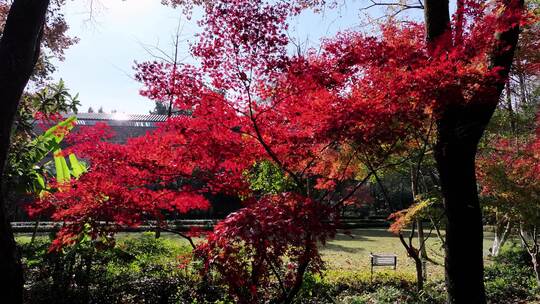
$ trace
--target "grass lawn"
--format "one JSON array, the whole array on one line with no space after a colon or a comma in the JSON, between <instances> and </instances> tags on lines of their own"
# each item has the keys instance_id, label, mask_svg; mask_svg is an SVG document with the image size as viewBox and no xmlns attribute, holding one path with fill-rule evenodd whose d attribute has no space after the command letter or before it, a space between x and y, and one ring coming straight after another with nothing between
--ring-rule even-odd
<instances>
[{"instance_id":1,"label":"grass lawn","mask_svg":"<svg viewBox=\"0 0 540 304\"><path fill-rule=\"evenodd\" d=\"M367 229L354 229L350 230L350 234L339 233L336 238L330 241L325 246L321 245L321 250L323 258L327 263L328 270L338 275L359 272L370 272L370 253L392 253L398 256L397 272L415 274L415 268L413 260L408 257L405 250L397 237L383 228L369 228ZM444 275L444 270L443 265L444 257L440 242L433 232L427 242L428 255L441 265L435 265L428 262L428 276L433 279L442 279ZM189 246L189 243L184 239L176 235L169 233L162 233L162 238L166 239L172 243L181 246ZM484 255L487 256L492 240L493 234L490 232L484 232ZM141 233L119 233L117 236L118 240L126 239L136 237L142 235ZM30 234L18 234L16 238L19 243L30 242ZM376 267L376 272L384 272L393 271L390 267ZM428 230L425 231L427 236ZM47 237L43 235L39 237Z\"/></svg>"},{"instance_id":2,"label":"grass lawn","mask_svg":"<svg viewBox=\"0 0 540 304\"><path fill-rule=\"evenodd\" d=\"M370 228L368 229L352 229L350 236L342 233L337 235L335 239L329 242L321 248L323 258L327 263L329 270L341 271L345 272L352 271L370 271L370 253L390 253L398 255L397 271L415 274L415 269L414 262L407 254L398 237L389 232L383 228ZM439 263L441 265L435 265L428 262L428 276L435 278L444 278L444 270L443 266L444 260L443 250L440 242L435 233L432 233L426 244L428 256ZM484 255L487 256L494 235L490 232L484 232ZM388 267L376 267L376 272L381 271ZM427 237L429 229L428 228L425 233Z\"/></svg>"}]
</instances>

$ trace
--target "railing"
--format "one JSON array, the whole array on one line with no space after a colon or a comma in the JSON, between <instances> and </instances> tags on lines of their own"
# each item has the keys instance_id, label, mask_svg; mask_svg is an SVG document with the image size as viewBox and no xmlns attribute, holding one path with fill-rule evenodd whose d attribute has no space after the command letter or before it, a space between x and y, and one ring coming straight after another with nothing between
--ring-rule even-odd
<instances>
[{"instance_id":1,"label":"railing","mask_svg":"<svg viewBox=\"0 0 540 304\"><path fill-rule=\"evenodd\" d=\"M14 232L25 233L37 231L38 232L53 232L58 230L66 223L62 222L40 221L36 228L36 222L11 222L12 229ZM211 230L218 220L206 219L191 219L187 220L167 221L165 225L170 229L181 231L187 231L192 228L199 228L205 230ZM138 226L122 226L117 230L125 232L133 232L152 231L156 230L157 221L147 221L143 224ZM100 225L109 225L112 223L103 222L99 222ZM163 222L160 224L165 226Z\"/></svg>"},{"instance_id":2,"label":"railing","mask_svg":"<svg viewBox=\"0 0 540 304\"><path fill-rule=\"evenodd\" d=\"M12 230L17 233L44 232L53 232L59 230L64 224L64 222L40 221L37 226L35 221L28 221L24 222L11 222ZM182 231L187 231L192 228L196 228L206 230L211 230L215 224L220 220L217 219L184 219L168 221L159 224L173 230ZM343 229L365 228L388 227L388 222L384 220L362 219L343 219L338 228ZM135 227L129 226L123 226L118 229L119 231L128 232L133 232L152 231L156 230L157 221L145 221L144 224ZM104 225L111 224L106 222L99 222L100 224Z\"/></svg>"}]
</instances>

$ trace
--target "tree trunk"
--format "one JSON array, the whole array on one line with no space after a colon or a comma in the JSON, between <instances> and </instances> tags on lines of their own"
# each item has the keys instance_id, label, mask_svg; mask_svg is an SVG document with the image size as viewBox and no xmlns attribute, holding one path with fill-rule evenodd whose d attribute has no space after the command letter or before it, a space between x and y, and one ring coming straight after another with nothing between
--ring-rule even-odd
<instances>
[{"instance_id":1,"label":"tree trunk","mask_svg":"<svg viewBox=\"0 0 540 304\"><path fill-rule=\"evenodd\" d=\"M519 234L520 232L520 243L522 248L528 250L527 240L530 239L529 233L525 228L523 224L524 223L520 223Z\"/></svg>"},{"instance_id":2,"label":"tree trunk","mask_svg":"<svg viewBox=\"0 0 540 304\"><path fill-rule=\"evenodd\" d=\"M399 236L400 241L406 250L408 254L408 256L412 258L414 260L415 264L417 280L417 291L421 291L423 289L424 283L424 278L422 261L419 255L419 251L414 248L411 242L408 245L404 238L403 234L400 232L398 236ZM413 240L412 239L414 232L414 223L413 225L413 229L411 233L409 241Z\"/></svg>"},{"instance_id":3,"label":"tree trunk","mask_svg":"<svg viewBox=\"0 0 540 304\"><path fill-rule=\"evenodd\" d=\"M417 291L419 291L419 292L423 289L424 283L424 271L425 261L422 261L419 256L418 256L414 258L417 276Z\"/></svg>"},{"instance_id":4,"label":"tree trunk","mask_svg":"<svg viewBox=\"0 0 540 304\"><path fill-rule=\"evenodd\" d=\"M483 235L482 216L476 187L475 166L476 144L471 143L466 144L446 137L460 129L456 126L451 127L445 119L439 123L439 141L436 147L436 159L439 170L446 213L448 220L446 230L446 246L445 269L448 298L448 303L486 303L485 292L483 281Z\"/></svg>"},{"instance_id":5,"label":"tree trunk","mask_svg":"<svg viewBox=\"0 0 540 304\"><path fill-rule=\"evenodd\" d=\"M540 288L540 250L539 235L537 231L537 226L533 225L530 230L524 228L524 224L520 224L520 237L522 241L522 244L529 254L533 265L533 270L536 278L537 288Z\"/></svg>"},{"instance_id":6,"label":"tree trunk","mask_svg":"<svg viewBox=\"0 0 540 304\"><path fill-rule=\"evenodd\" d=\"M535 275L536 280L537 288L540 288L540 259L537 253L535 256L532 256L533 266L533 268Z\"/></svg>"},{"instance_id":7,"label":"tree trunk","mask_svg":"<svg viewBox=\"0 0 540 304\"><path fill-rule=\"evenodd\" d=\"M416 219L416 223L418 230L418 236L419 256L422 270L421 274L423 275L421 279L426 280L427 278L427 269L426 265L427 257L427 253L423 226L422 219ZM415 203L419 192L419 187L418 183L419 173L418 167L419 168L421 164L421 159L415 168L414 165L411 169L411 190Z\"/></svg>"},{"instance_id":8,"label":"tree trunk","mask_svg":"<svg viewBox=\"0 0 540 304\"><path fill-rule=\"evenodd\" d=\"M491 255L495 257L500 253L500 250L505 243L512 228L511 222L508 220L501 219L499 214L497 212L496 217L496 221L494 229L494 239L491 250Z\"/></svg>"},{"instance_id":9,"label":"tree trunk","mask_svg":"<svg viewBox=\"0 0 540 304\"><path fill-rule=\"evenodd\" d=\"M425 280L427 280L427 259L428 259L426 247L426 240L424 234L423 224L421 219L417 219L418 232L418 236L419 252L420 250L419 256L421 261L423 278Z\"/></svg>"},{"instance_id":10,"label":"tree trunk","mask_svg":"<svg viewBox=\"0 0 540 304\"><path fill-rule=\"evenodd\" d=\"M445 271L448 303L486 304L485 290L483 282L483 242L482 215L478 197L475 172L475 159L478 143L495 109L511 66L519 34L519 26L517 25L502 32L495 32L496 42L489 55L489 68L497 67L498 79L483 86L471 99L466 101L459 86L441 94L441 98L456 96L455 101L441 100L444 105L437 116L437 142L435 148L435 157L440 175L440 181L447 218ZM424 0L424 12L426 28L426 37L429 52L450 50L453 46L448 0ZM501 17L515 9L519 13L523 7L523 0L508 0L504 11L500 11Z\"/></svg>"},{"instance_id":11,"label":"tree trunk","mask_svg":"<svg viewBox=\"0 0 540 304\"><path fill-rule=\"evenodd\" d=\"M520 100L522 105L523 105L527 104L528 100L525 77L523 72L521 71L520 71L516 74L518 75L520 92Z\"/></svg>"},{"instance_id":12,"label":"tree trunk","mask_svg":"<svg viewBox=\"0 0 540 304\"><path fill-rule=\"evenodd\" d=\"M2 178L10 142L11 127L15 116L22 93L32 73L39 54L39 48L49 0L15 0L11 6L0 42L0 178ZM23 279L22 270L9 220L6 215L5 210L4 192L0 190L0 291L3 303L22 303Z\"/></svg>"},{"instance_id":13,"label":"tree trunk","mask_svg":"<svg viewBox=\"0 0 540 304\"><path fill-rule=\"evenodd\" d=\"M517 132L517 127L515 115L513 108L512 101L512 97L511 86L510 81L507 81L506 88L506 96L507 110L509 114L510 125L512 134L514 136L516 136Z\"/></svg>"}]
</instances>

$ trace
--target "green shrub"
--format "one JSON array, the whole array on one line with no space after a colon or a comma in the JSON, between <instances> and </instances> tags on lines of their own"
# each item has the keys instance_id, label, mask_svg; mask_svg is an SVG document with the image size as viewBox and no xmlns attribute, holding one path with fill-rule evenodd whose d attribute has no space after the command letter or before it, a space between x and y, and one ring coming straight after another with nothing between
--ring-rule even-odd
<instances>
[{"instance_id":1,"label":"green shrub","mask_svg":"<svg viewBox=\"0 0 540 304\"><path fill-rule=\"evenodd\" d=\"M498 257L494 258L494 263L485 268L485 284L487 297L490 303L508 303L522 301L530 298L535 295L534 291L535 285L530 258L525 250L515 245L510 247L505 247Z\"/></svg>"},{"instance_id":2,"label":"green shrub","mask_svg":"<svg viewBox=\"0 0 540 304\"><path fill-rule=\"evenodd\" d=\"M202 281L192 266L187 270L178 268L178 256L188 254L192 251L184 243L162 238L156 240L152 234L138 234L136 238L132 237L120 241L114 246L102 246L89 239L85 239L73 246L67 247L61 252L48 252L50 241L41 239L32 243L25 243L21 245L27 280L25 298L26 303L45 303L49 304L74 303L189 303L194 299L198 299L198 303L212 303L222 299L225 292L222 288Z\"/></svg>"},{"instance_id":3,"label":"green shrub","mask_svg":"<svg viewBox=\"0 0 540 304\"><path fill-rule=\"evenodd\" d=\"M497 257L493 257L494 262L498 264L504 264L517 266L522 267L532 267L532 262L531 257L525 249L520 246L516 246L516 243L511 244L503 247L501 251Z\"/></svg>"},{"instance_id":4,"label":"green shrub","mask_svg":"<svg viewBox=\"0 0 540 304\"><path fill-rule=\"evenodd\" d=\"M427 283L423 291L417 293L414 274L392 271L384 271L378 272L374 275L372 281L370 272L347 272L329 271L323 278L323 285L318 286L316 290L322 290L320 286L324 286L328 290L326 294L331 296L333 300L328 302L327 297L321 297L316 301L305 301L301 303L317 303L370 304L387 303L422 304L426 303L433 304L441 304L445 302L446 298L444 288L444 282ZM317 296L321 292L312 294Z\"/></svg>"},{"instance_id":5,"label":"green shrub","mask_svg":"<svg viewBox=\"0 0 540 304\"><path fill-rule=\"evenodd\" d=\"M371 300L372 303L384 304L405 303L408 298L406 294L403 291L392 286L388 286L386 287L381 287L376 290L376 292L372 293Z\"/></svg>"},{"instance_id":6,"label":"green shrub","mask_svg":"<svg viewBox=\"0 0 540 304\"><path fill-rule=\"evenodd\" d=\"M83 237L77 245L65 248L62 252L47 252L51 241L41 238L31 243L21 244L26 280L26 303L62 304L67 303L184 303L213 304L234 303L227 295L226 287L212 284L212 275L202 278L197 270L201 267L200 261L192 262L185 268L178 267L181 258L191 254L191 248L184 242L165 238L155 239L154 233L144 233L124 238L120 237L116 244L110 242L109 246ZM370 272L330 270L321 275L307 273L295 303L304 304L340 303L347 304L378 304L393 303L416 304L443 304L446 299L444 282L427 282L423 291L416 292L415 274L389 270L376 272L372 279ZM535 300L533 275L528 254L518 246L508 246L486 267L485 276L486 293L490 303L516 303Z\"/></svg>"},{"instance_id":7,"label":"green shrub","mask_svg":"<svg viewBox=\"0 0 540 304\"><path fill-rule=\"evenodd\" d=\"M415 301L412 303L423 304L439 304L446 303L446 294L445 285L444 281L439 281L437 282L429 282L425 285L423 290L416 294Z\"/></svg>"},{"instance_id":8,"label":"green shrub","mask_svg":"<svg viewBox=\"0 0 540 304\"><path fill-rule=\"evenodd\" d=\"M388 271L377 271L371 278L371 273L368 271L346 271L332 270L325 273L324 278L325 282L334 285L338 288L343 290L345 289L349 289L372 292L382 286L392 286L403 289L409 289L413 290L416 283L416 278L414 274L390 270Z\"/></svg>"},{"instance_id":9,"label":"green shrub","mask_svg":"<svg viewBox=\"0 0 540 304\"><path fill-rule=\"evenodd\" d=\"M400 289L393 286L382 286L378 288L373 292L361 295L351 296L343 298L341 303L346 304L387 304L410 303L411 297L407 295L406 291Z\"/></svg>"},{"instance_id":10,"label":"green shrub","mask_svg":"<svg viewBox=\"0 0 540 304\"><path fill-rule=\"evenodd\" d=\"M347 304L369 304L369 296L367 295L354 295L352 296L346 296L338 303Z\"/></svg>"}]
</instances>

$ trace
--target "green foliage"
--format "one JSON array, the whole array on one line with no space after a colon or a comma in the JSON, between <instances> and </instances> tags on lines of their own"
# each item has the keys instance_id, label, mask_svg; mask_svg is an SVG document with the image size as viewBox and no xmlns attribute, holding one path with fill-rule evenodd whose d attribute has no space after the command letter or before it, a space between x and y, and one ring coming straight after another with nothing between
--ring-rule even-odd
<instances>
[{"instance_id":1,"label":"green foliage","mask_svg":"<svg viewBox=\"0 0 540 304\"><path fill-rule=\"evenodd\" d=\"M71 180L71 176L78 178L82 173L86 171L86 167L79 161L73 153L69 154L69 160L72 168L70 169L59 145L67 133L72 129L77 118L74 116L68 118L47 130L46 132L35 139L36 144L45 147L40 150L41 154L39 154L40 159L36 159L36 163L42 160L50 152L54 153L53 157L54 159L56 175L56 180L59 182L67 182Z\"/></svg>"},{"instance_id":2,"label":"green foliage","mask_svg":"<svg viewBox=\"0 0 540 304\"><path fill-rule=\"evenodd\" d=\"M409 304L428 304L426 303L441 304L446 302L446 296L442 284L428 284L423 291L418 293L411 289L406 289L393 286L381 286L373 292L357 296L353 296L349 298L345 298L343 302L348 303L382 304L408 303Z\"/></svg>"},{"instance_id":3,"label":"green foliage","mask_svg":"<svg viewBox=\"0 0 540 304\"><path fill-rule=\"evenodd\" d=\"M365 289L373 290L379 286L389 285L405 287L414 286L416 279L414 273L402 272L390 270L378 270L372 277L370 271L354 271L330 270L325 272L324 281L330 284L341 284L352 287L356 289L367 290Z\"/></svg>"},{"instance_id":4,"label":"green foliage","mask_svg":"<svg viewBox=\"0 0 540 304\"><path fill-rule=\"evenodd\" d=\"M48 163L42 161L52 152L54 161L57 181L62 182L69 181L72 176L78 178L87 168L79 161L73 153L69 155L71 170L64 157L60 148L60 144L66 135L73 127L77 118L73 116L62 121L47 130L28 143L25 153L17 156L17 166L11 169L13 173L13 169L19 174L18 179L18 190L22 193L31 193L37 196L41 195L43 191L50 191L46 185L47 167ZM13 165L14 161L9 164Z\"/></svg>"},{"instance_id":5,"label":"green foliage","mask_svg":"<svg viewBox=\"0 0 540 304\"><path fill-rule=\"evenodd\" d=\"M66 247L62 252L49 252L50 241L40 238L33 243L22 244L23 261L27 278L26 303L33 303L158 303L189 303L198 297L198 303L216 303L226 291L217 288L205 288L203 293L198 291L205 284L193 269L187 271L178 267L178 256L190 252L189 245L162 238L156 240L152 234L144 234L139 237L122 240L115 244L105 238L94 240L84 232L74 246Z\"/></svg>"},{"instance_id":6,"label":"green foliage","mask_svg":"<svg viewBox=\"0 0 540 304\"><path fill-rule=\"evenodd\" d=\"M183 258L191 256L191 248L186 243L173 238L162 237L156 240L153 233L132 234L128 237L120 236L116 243L104 237L93 241L88 230L79 236L77 244L59 252L47 252L51 242L40 237L33 243L22 243L23 260L28 281L26 299L28 303L157 303L161 301L168 303L228 304L235 303L226 297L227 292L224 287L212 284L212 276L203 279L198 272L200 265L190 262L186 268L177 267ZM344 304L359 303L371 304L392 303L417 304L445 304L446 296L443 281L429 281L420 293L415 290L415 273L387 270L377 271L371 280L370 271L349 271L336 269L327 271L322 275L307 273L295 303L304 304L340 303ZM535 300L534 283L529 257L526 252L518 246L506 246L492 264L486 267L486 289L489 303L515 303Z\"/></svg>"},{"instance_id":7,"label":"green foliage","mask_svg":"<svg viewBox=\"0 0 540 304\"><path fill-rule=\"evenodd\" d=\"M526 250L520 246L518 246L514 243L510 243L503 247L501 253L497 256L493 258L496 264L512 265L518 267L532 267L532 263L530 254Z\"/></svg>"},{"instance_id":8,"label":"green foliage","mask_svg":"<svg viewBox=\"0 0 540 304\"><path fill-rule=\"evenodd\" d=\"M298 303L340 303L344 304L359 303L371 304L392 303L421 304L428 303L441 304L446 302L446 294L443 280L427 282L423 290L418 293L415 289L415 278L413 274L392 271L376 273L371 281L369 272L346 272L345 271L327 271L323 278L313 277L307 277L300 298L305 298ZM486 290L489 303L516 303L535 299L534 280L530 264L523 249L516 247L506 248L495 261L493 265L486 267Z\"/></svg>"},{"instance_id":9,"label":"green foliage","mask_svg":"<svg viewBox=\"0 0 540 304\"><path fill-rule=\"evenodd\" d=\"M481 147L488 145L490 140L493 136L512 137L517 136L519 137L526 136L534 132L535 128L535 120L538 109L538 105L535 103L518 104L518 108L511 112L504 108L498 108L494 113L487 127L485 141L481 142ZM513 130L510 121L514 123L514 128Z\"/></svg>"},{"instance_id":10,"label":"green foliage","mask_svg":"<svg viewBox=\"0 0 540 304\"><path fill-rule=\"evenodd\" d=\"M403 291L392 286L382 287L377 289L374 293L364 296L364 299L366 299L366 303L391 304L396 303L403 303L407 298Z\"/></svg>"},{"instance_id":11,"label":"green foliage","mask_svg":"<svg viewBox=\"0 0 540 304\"><path fill-rule=\"evenodd\" d=\"M535 283L529 254L523 249L516 246L505 246L499 255L495 259L493 264L486 267L485 272L485 280L486 292L488 297L492 303L508 303L534 297L535 293Z\"/></svg>"},{"instance_id":12,"label":"green foliage","mask_svg":"<svg viewBox=\"0 0 540 304\"><path fill-rule=\"evenodd\" d=\"M377 273L372 280L369 272L361 272L334 271L330 272L326 272L324 277L308 275L304 277L305 281L299 294L297 303L307 304L316 303L339 303L343 304L360 303L370 304L389 303L405 303L414 304L427 303L440 304L444 303L446 299L446 295L443 282L431 282L426 285L424 290L420 292L416 292L414 274L392 271Z\"/></svg>"},{"instance_id":13,"label":"green foliage","mask_svg":"<svg viewBox=\"0 0 540 304\"><path fill-rule=\"evenodd\" d=\"M16 132L32 132L34 119L37 113L41 113L47 115L59 113L77 113L80 102L78 98L78 93L74 96L71 95L65 85L64 81L62 79L56 84L50 84L37 91L34 93L28 93L23 96L17 113Z\"/></svg>"},{"instance_id":14,"label":"green foliage","mask_svg":"<svg viewBox=\"0 0 540 304\"><path fill-rule=\"evenodd\" d=\"M149 114L166 115L168 115L169 111L169 107L165 103L157 101L155 102L155 106L153 110L149 111Z\"/></svg>"},{"instance_id":15,"label":"green foliage","mask_svg":"<svg viewBox=\"0 0 540 304\"><path fill-rule=\"evenodd\" d=\"M29 193L38 194L45 189L46 183L44 176L47 170L45 165L41 163L47 154L59 148L59 144L63 138L62 132L56 132L60 128L67 128L73 123L75 118L70 118L58 124L40 136L34 134L34 126L38 112L46 116L61 113L77 112L77 107L79 106L78 95L71 96L61 79L58 84L49 85L34 93L23 96L18 111L12 136L10 150L7 160L5 174L3 180L5 189L9 189L7 195L14 196Z\"/></svg>"},{"instance_id":16,"label":"green foliage","mask_svg":"<svg viewBox=\"0 0 540 304\"><path fill-rule=\"evenodd\" d=\"M293 183L286 175L275 163L268 161L262 161L254 165L251 171L246 174L250 182L250 188L255 191L257 191L268 194L275 194L284 192L293 187L294 185Z\"/></svg>"}]
</instances>

